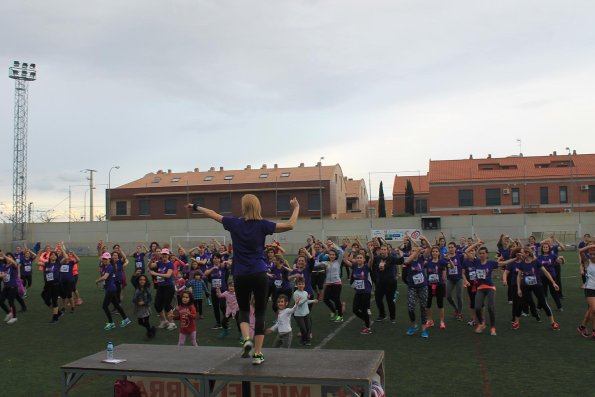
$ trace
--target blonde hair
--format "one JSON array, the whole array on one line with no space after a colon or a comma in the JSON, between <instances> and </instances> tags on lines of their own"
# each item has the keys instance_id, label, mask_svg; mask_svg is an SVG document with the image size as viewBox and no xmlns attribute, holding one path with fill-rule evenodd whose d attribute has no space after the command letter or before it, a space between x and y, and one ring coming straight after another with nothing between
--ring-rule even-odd
<instances>
[{"instance_id":1,"label":"blonde hair","mask_svg":"<svg viewBox=\"0 0 595 397\"><path fill-rule=\"evenodd\" d=\"M263 218L261 214L261 205L259 199L255 195L251 194L246 194L241 198L242 213L245 220L262 220Z\"/></svg>"}]
</instances>

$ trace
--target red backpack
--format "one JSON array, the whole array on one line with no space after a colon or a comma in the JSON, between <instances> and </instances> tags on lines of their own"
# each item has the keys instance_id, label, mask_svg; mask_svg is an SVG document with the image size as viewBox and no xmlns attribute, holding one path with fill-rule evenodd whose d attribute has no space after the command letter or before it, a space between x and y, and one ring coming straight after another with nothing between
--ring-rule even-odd
<instances>
[{"instance_id":1,"label":"red backpack","mask_svg":"<svg viewBox=\"0 0 595 397\"><path fill-rule=\"evenodd\" d=\"M141 393L139 388L137 384L131 381L124 379L116 380L114 387L114 397L141 397Z\"/></svg>"}]
</instances>

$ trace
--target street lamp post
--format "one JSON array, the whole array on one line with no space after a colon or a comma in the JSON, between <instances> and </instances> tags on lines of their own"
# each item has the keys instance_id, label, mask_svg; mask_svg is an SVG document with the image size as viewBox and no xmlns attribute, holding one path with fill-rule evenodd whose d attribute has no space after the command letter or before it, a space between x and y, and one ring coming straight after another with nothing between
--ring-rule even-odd
<instances>
[{"instance_id":1,"label":"street lamp post","mask_svg":"<svg viewBox=\"0 0 595 397\"><path fill-rule=\"evenodd\" d=\"M566 146L566 150L568 151L569 164L570 174L570 196L571 208L571 212L574 212L574 183L573 168L572 153L570 148ZM580 213L580 208L579 211Z\"/></svg>"},{"instance_id":2,"label":"street lamp post","mask_svg":"<svg viewBox=\"0 0 595 397\"><path fill-rule=\"evenodd\" d=\"M325 230L323 214L323 205L322 184L321 172L322 164L322 160L324 160L324 157L320 157L319 164L318 162L319 172L319 203L320 215L322 231L322 241L326 240L325 239Z\"/></svg>"},{"instance_id":3,"label":"street lamp post","mask_svg":"<svg viewBox=\"0 0 595 397\"><path fill-rule=\"evenodd\" d=\"M113 169L118 169L121 167L118 165L111 167L108 172L108 191L107 195L106 216L106 242L109 242L109 225L111 217L111 173Z\"/></svg>"}]
</instances>

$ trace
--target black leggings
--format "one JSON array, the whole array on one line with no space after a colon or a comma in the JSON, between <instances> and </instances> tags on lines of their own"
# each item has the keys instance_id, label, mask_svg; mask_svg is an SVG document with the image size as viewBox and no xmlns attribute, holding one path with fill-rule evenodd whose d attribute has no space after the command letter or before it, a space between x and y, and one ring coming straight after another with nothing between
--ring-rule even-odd
<instances>
[{"instance_id":1,"label":"black leggings","mask_svg":"<svg viewBox=\"0 0 595 397\"><path fill-rule=\"evenodd\" d=\"M269 279L265 272L260 272L246 275L234 276L234 281L239 310L239 318L241 323L249 323L250 301L251 294L254 296L255 328L254 335L264 335L265 327L265 316L268 293Z\"/></svg>"},{"instance_id":2,"label":"black leggings","mask_svg":"<svg viewBox=\"0 0 595 397\"><path fill-rule=\"evenodd\" d=\"M201 299L198 299L194 300L194 305L196 310L200 317L201 316L203 315L203 306L202 304L203 300Z\"/></svg>"},{"instance_id":3,"label":"black leggings","mask_svg":"<svg viewBox=\"0 0 595 397\"><path fill-rule=\"evenodd\" d=\"M172 300L175 292L174 285L164 285L162 286L158 286L157 289L154 306L157 312L160 313L164 310L167 312L173 310L172 304ZM118 292L118 301L119 299L119 290Z\"/></svg>"},{"instance_id":4,"label":"black leggings","mask_svg":"<svg viewBox=\"0 0 595 397\"><path fill-rule=\"evenodd\" d=\"M370 328L370 317L367 311L370 309L371 293L355 293L353 301L353 313L358 317L364 321L366 328Z\"/></svg>"},{"instance_id":5,"label":"black leggings","mask_svg":"<svg viewBox=\"0 0 595 397\"><path fill-rule=\"evenodd\" d=\"M396 316L394 297L397 286L396 280L388 282L384 281L375 284L375 300L379 313L379 317L386 317L386 314L384 306L384 300L385 298L387 303L390 319L394 320Z\"/></svg>"},{"instance_id":6,"label":"black leggings","mask_svg":"<svg viewBox=\"0 0 595 397\"><path fill-rule=\"evenodd\" d=\"M58 299L60 291L60 285L57 283L50 283L46 282L43 290L41 294L42 298L44 302L48 307L57 308L58 306Z\"/></svg>"},{"instance_id":7,"label":"black leggings","mask_svg":"<svg viewBox=\"0 0 595 397\"><path fill-rule=\"evenodd\" d=\"M538 306L542 308L548 317L552 317L552 313L551 309L547 303L543 290L542 286L526 286L526 285L522 287L522 291L523 299L528 303L530 308L534 307L532 300L529 302L531 298L531 293L534 294L537 300ZM533 315L533 310L531 310L531 311Z\"/></svg>"},{"instance_id":8,"label":"black leggings","mask_svg":"<svg viewBox=\"0 0 595 397\"><path fill-rule=\"evenodd\" d=\"M23 285L24 288L30 288L32 285L32 275L30 274L26 275L22 275L21 278Z\"/></svg>"},{"instance_id":9,"label":"black leggings","mask_svg":"<svg viewBox=\"0 0 595 397\"><path fill-rule=\"evenodd\" d=\"M311 275L311 285L314 291L316 291L319 296L322 291L323 291L324 286L324 282L326 278L326 272L322 271L318 272L312 272Z\"/></svg>"},{"instance_id":10,"label":"black leggings","mask_svg":"<svg viewBox=\"0 0 595 397\"><path fill-rule=\"evenodd\" d=\"M8 315L9 311L11 313L13 318L16 318L16 308L14 304L17 294L17 287L8 287L4 286L6 287L0 292L0 306ZM6 307L5 300L8 300L9 307ZM10 307L10 311L9 310Z\"/></svg>"},{"instance_id":11,"label":"black leggings","mask_svg":"<svg viewBox=\"0 0 595 397\"><path fill-rule=\"evenodd\" d=\"M445 306L443 305L445 293L445 284L430 284L428 287L428 298L426 308L431 308L432 306L433 297L436 297L437 308L441 309Z\"/></svg>"},{"instance_id":12,"label":"black leggings","mask_svg":"<svg viewBox=\"0 0 595 397\"><path fill-rule=\"evenodd\" d=\"M229 317L225 316L223 318L222 325L223 329L229 329L229 322L232 317L231 314ZM238 331L239 332L241 333L239 316L236 312L235 319L235 320Z\"/></svg>"},{"instance_id":13,"label":"black leggings","mask_svg":"<svg viewBox=\"0 0 595 397\"><path fill-rule=\"evenodd\" d=\"M149 317L151 316L146 316L148 317L138 318L138 324L141 326L145 327L147 331L147 333L150 333L151 328L150 324L150 320Z\"/></svg>"},{"instance_id":14,"label":"black leggings","mask_svg":"<svg viewBox=\"0 0 595 397\"><path fill-rule=\"evenodd\" d=\"M226 307L226 300L223 298L218 298L216 294L216 290L212 289L211 294L212 292L212 305L215 318L216 322L216 324L221 325L222 323L222 319L221 321L222 315L225 317Z\"/></svg>"},{"instance_id":15,"label":"black leggings","mask_svg":"<svg viewBox=\"0 0 595 397\"><path fill-rule=\"evenodd\" d=\"M561 266L560 264L556 262L556 263L554 266L555 272L556 270L556 275L555 280L559 287L559 291L557 291L559 296L559 297L563 297L562 286L561 269L562 271Z\"/></svg>"},{"instance_id":16,"label":"black leggings","mask_svg":"<svg viewBox=\"0 0 595 397\"><path fill-rule=\"evenodd\" d=\"M475 307L475 298L477 290L476 289L474 286L471 285L467 287L467 291L469 299L469 307L470 309L474 309Z\"/></svg>"},{"instance_id":17,"label":"black leggings","mask_svg":"<svg viewBox=\"0 0 595 397\"><path fill-rule=\"evenodd\" d=\"M561 304L559 291L556 291L553 285L549 280L547 277L542 277L542 281L544 296L547 297L548 295L548 288L549 290L551 295L556 305L557 309L561 309L562 308L562 304Z\"/></svg>"},{"instance_id":18,"label":"black leggings","mask_svg":"<svg viewBox=\"0 0 595 397\"><path fill-rule=\"evenodd\" d=\"M342 285L340 284L326 284L324 291L324 302L330 310L331 312L335 313L340 317L343 315L342 310L342 304L340 296L341 295Z\"/></svg>"},{"instance_id":19,"label":"black leggings","mask_svg":"<svg viewBox=\"0 0 595 397\"><path fill-rule=\"evenodd\" d=\"M113 323L112 315L108 307L109 307L110 302L118 312L124 320L126 317L126 315L119 303L116 291L105 291L105 294L103 302L102 307L108 319L108 323Z\"/></svg>"}]
</instances>

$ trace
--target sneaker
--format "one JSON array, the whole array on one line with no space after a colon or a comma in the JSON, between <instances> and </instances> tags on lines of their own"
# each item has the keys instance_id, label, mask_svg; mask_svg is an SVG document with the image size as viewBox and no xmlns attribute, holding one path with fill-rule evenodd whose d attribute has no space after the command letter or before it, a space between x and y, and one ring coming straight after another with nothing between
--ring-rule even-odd
<instances>
[{"instance_id":1,"label":"sneaker","mask_svg":"<svg viewBox=\"0 0 595 397\"><path fill-rule=\"evenodd\" d=\"M535 318L538 323L541 323L542 321L539 315L538 314Z\"/></svg>"},{"instance_id":2,"label":"sneaker","mask_svg":"<svg viewBox=\"0 0 595 397\"><path fill-rule=\"evenodd\" d=\"M4 321L7 322L12 318L12 314L10 311L7 315L6 313L6 317L5 315Z\"/></svg>"},{"instance_id":3,"label":"sneaker","mask_svg":"<svg viewBox=\"0 0 595 397\"><path fill-rule=\"evenodd\" d=\"M509 305L512 305L513 303L512 299L511 301L510 299L508 302Z\"/></svg>"},{"instance_id":4,"label":"sneaker","mask_svg":"<svg viewBox=\"0 0 595 397\"><path fill-rule=\"evenodd\" d=\"M334 320L334 322L343 322L344 320L342 316L336 316Z\"/></svg>"},{"instance_id":5,"label":"sneaker","mask_svg":"<svg viewBox=\"0 0 595 397\"><path fill-rule=\"evenodd\" d=\"M497 336L496 329L495 327L491 327L490 334L492 336Z\"/></svg>"},{"instance_id":6,"label":"sneaker","mask_svg":"<svg viewBox=\"0 0 595 397\"><path fill-rule=\"evenodd\" d=\"M104 330L108 331L109 330L116 328L116 327L115 323L111 322L113 323L106 323L105 327L104 325ZM57 320L54 321L57 322Z\"/></svg>"},{"instance_id":7,"label":"sneaker","mask_svg":"<svg viewBox=\"0 0 595 397\"><path fill-rule=\"evenodd\" d=\"M583 337L587 338L589 337L589 333L586 327L581 325L578 327L577 328L578 331Z\"/></svg>"},{"instance_id":8,"label":"sneaker","mask_svg":"<svg viewBox=\"0 0 595 397\"><path fill-rule=\"evenodd\" d=\"M252 364L257 365L259 365L263 363L264 361L264 357L262 353L257 353L253 355L252 360Z\"/></svg>"},{"instance_id":9,"label":"sneaker","mask_svg":"<svg viewBox=\"0 0 595 397\"><path fill-rule=\"evenodd\" d=\"M337 314L335 313L330 313L329 317L330 321L334 321L337 316Z\"/></svg>"},{"instance_id":10,"label":"sneaker","mask_svg":"<svg viewBox=\"0 0 595 397\"><path fill-rule=\"evenodd\" d=\"M167 327L166 326L170 323L167 321L161 321L159 325L158 326L159 329L163 329Z\"/></svg>"},{"instance_id":11,"label":"sneaker","mask_svg":"<svg viewBox=\"0 0 595 397\"><path fill-rule=\"evenodd\" d=\"M167 325L167 330L170 331L177 329L177 327L175 323L171 322Z\"/></svg>"},{"instance_id":12,"label":"sneaker","mask_svg":"<svg viewBox=\"0 0 595 397\"><path fill-rule=\"evenodd\" d=\"M514 330L518 330L520 327L520 325L518 321L514 321L512 324L512 329Z\"/></svg>"},{"instance_id":13,"label":"sneaker","mask_svg":"<svg viewBox=\"0 0 595 397\"><path fill-rule=\"evenodd\" d=\"M247 339L243 341L243 345L241 357L244 358L248 358L250 355L250 353L253 348L253 343L250 338L247 338Z\"/></svg>"},{"instance_id":14,"label":"sneaker","mask_svg":"<svg viewBox=\"0 0 595 397\"><path fill-rule=\"evenodd\" d=\"M58 319L53 317L51 321L50 322L51 325L56 324L60 321Z\"/></svg>"},{"instance_id":15,"label":"sneaker","mask_svg":"<svg viewBox=\"0 0 595 397\"><path fill-rule=\"evenodd\" d=\"M128 318L126 318L120 322L120 327L123 327L121 328L128 326L132 321Z\"/></svg>"},{"instance_id":16,"label":"sneaker","mask_svg":"<svg viewBox=\"0 0 595 397\"><path fill-rule=\"evenodd\" d=\"M396 324L396 319L392 319L389 321L393 324Z\"/></svg>"},{"instance_id":17,"label":"sneaker","mask_svg":"<svg viewBox=\"0 0 595 397\"><path fill-rule=\"evenodd\" d=\"M561 306L559 309L558 307L558 312L563 312L564 310Z\"/></svg>"},{"instance_id":18,"label":"sneaker","mask_svg":"<svg viewBox=\"0 0 595 397\"><path fill-rule=\"evenodd\" d=\"M435 324L433 320L427 320L426 325L426 327L433 327Z\"/></svg>"},{"instance_id":19,"label":"sneaker","mask_svg":"<svg viewBox=\"0 0 595 397\"><path fill-rule=\"evenodd\" d=\"M303 344L306 346L311 346L312 345L311 341L307 341Z\"/></svg>"},{"instance_id":20,"label":"sneaker","mask_svg":"<svg viewBox=\"0 0 595 397\"><path fill-rule=\"evenodd\" d=\"M472 326L472 327L476 325L475 321L473 320L469 320L467 323L468 326Z\"/></svg>"},{"instance_id":21,"label":"sneaker","mask_svg":"<svg viewBox=\"0 0 595 397\"><path fill-rule=\"evenodd\" d=\"M524 312L520 314L522 315L520 316L524 317L528 317L529 315L529 314Z\"/></svg>"},{"instance_id":22,"label":"sneaker","mask_svg":"<svg viewBox=\"0 0 595 397\"><path fill-rule=\"evenodd\" d=\"M558 323L557 322L554 322L550 325L552 326L552 330L556 331L560 331L560 328Z\"/></svg>"},{"instance_id":23,"label":"sneaker","mask_svg":"<svg viewBox=\"0 0 595 397\"><path fill-rule=\"evenodd\" d=\"M11 325L17 322L18 320L18 318L14 317L9 320L7 322L8 325Z\"/></svg>"},{"instance_id":24,"label":"sneaker","mask_svg":"<svg viewBox=\"0 0 595 397\"><path fill-rule=\"evenodd\" d=\"M446 329L446 326L443 320L442 322L441 320L439 328L442 329Z\"/></svg>"},{"instance_id":25,"label":"sneaker","mask_svg":"<svg viewBox=\"0 0 595 397\"><path fill-rule=\"evenodd\" d=\"M410 336L412 335L417 331L419 327L416 325L412 325L414 326L410 326L406 332L406 334Z\"/></svg>"},{"instance_id":26,"label":"sneaker","mask_svg":"<svg viewBox=\"0 0 595 397\"><path fill-rule=\"evenodd\" d=\"M76 302L76 305L80 305L79 306L83 304L83 300L80 298L78 298Z\"/></svg>"},{"instance_id":27,"label":"sneaker","mask_svg":"<svg viewBox=\"0 0 595 397\"><path fill-rule=\"evenodd\" d=\"M381 322L386 320L386 317L382 316L377 317L374 321L375 322Z\"/></svg>"},{"instance_id":28,"label":"sneaker","mask_svg":"<svg viewBox=\"0 0 595 397\"><path fill-rule=\"evenodd\" d=\"M222 329L222 328L221 324L215 324L211 329L213 330Z\"/></svg>"},{"instance_id":29,"label":"sneaker","mask_svg":"<svg viewBox=\"0 0 595 397\"><path fill-rule=\"evenodd\" d=\"M364 327L360 332L360 334L364 335L368 335L372 334L372 330L369 328Z\"/></svg>"},{"instance_id":30,"label":"sneaker","mask_svg":"<svg viewBox=\"0 0 595 397\"><path fill-rule=\"evenodd\" d=\"M480 334L485 330L486 326L482 324L478 324L474 330L474 331L476 334Z\"/></svg>"},{"instance_id":31,"label":"sneaker","mask_svg":"<svg viewBox=\"0 0 595 397\"><path fill-rule=\"evenodd\" d=\"M227 329L222 329L220 333L219 332L219 337L222 338L223 338L227 336L228 336L229 332L229 330Z\"/></svg>"},{"instance_id":32,"label":"sneaker","mask_svg":"<svg viewBox=\"0 0 595 397\"><path fill-rule=\"evenodd\" d=\"M421 337L424 338L429 338L429 333L428 335L427 329L423 329L421 333Z\"/></svg>"}]
</instances>

